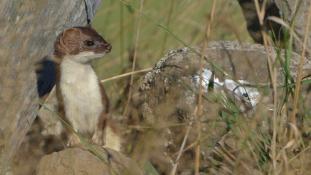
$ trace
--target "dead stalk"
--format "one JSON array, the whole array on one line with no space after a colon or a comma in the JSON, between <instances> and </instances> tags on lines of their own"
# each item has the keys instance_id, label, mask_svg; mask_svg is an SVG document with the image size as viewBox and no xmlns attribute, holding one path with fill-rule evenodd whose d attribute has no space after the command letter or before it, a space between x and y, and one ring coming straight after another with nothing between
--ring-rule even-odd
<instances>
[{"instance_id":1,"label":"dead stalk","mask_svg":"<svg viewBox=\"0 0 311 175\"><path fill-rule=\"evenodd\" d=\"M274 108L273 113L273 133L271 145L271 153L273 168L273 174L277 174L277 162L276 155L277 155L276 151L276 147L277 127L277 100L277 71L276 66L273 66L274 62L274 60L272 56L271 57L271 52L269 47L271 44L271 40L270 42L269 37L263 29L262 28L261 32L263 39L265 49L267 53L268 59L267 58L268 63L268 67L271 79L272 89L273 87L273 104ZM263 3L261 8L258 1L259 0L255 0L255 4L257 13L259 20L261 26L264 26L265 14L266 0Z\"/></svg>"},{"instance_id":2,"label":"dead stalk","mask_svg":"<svg viewBox=\"0 0 311 175\"><path fill-rule=\"evenodd\" d=\"M310 26L311 14L311 5L308 10L309 10L308 13L307 24L305 28L305 34L304 38L302 51L299 64L298 71L296 79L294 95L293 106L293 111L290 117L290 123L292 123L295 127L296 125L296 117L298 106L299 96L300 98L301 83L303 76L303 67L305 60L306 51L309 35Z\"/></svg>"},{"instance_id":3,"label":"dead stalk","mask_svg":"<svg viewBox=\"0 0 311 175\"><path fill-rule=\"evenodd\" d=\"M138 44L140 36L141 24L141 18L143 11L144 0L140 0L140 8L138 13L137 22L137 26L135 42L134 50L133 61L132 68L132 72L136 71L135 70L136 63L137 57ZM130 80L130 85L129 89L128 98L126 104L126 105L123 112L123 116L126 116L128 111L128 109L132 94L132 87L134 78L132 73Z\"/></svg>"},{"instance_id":4,"label":"dead stalk","mask_svg":"<svg viewBox=\"0 0 311 175\"><path fill-rule=\"evenodd\" d=\"M169 28L172 17L173 12L175 3L175 0L171 0L170 2L168 15L166 21L166 26ZM168 37L168 33L166 32L165 32L163 41L161 50L160 55L161 53L160 58L164 52L167 42Z\"/></svg>"},{"instance_id":5,"label":"dead stalk","mask_svg":"<svg viewBox=\"0 0 311 175\"><path fill-rule=\"evenodd\" d=\"M145 69L144 69L136 71L126 73L118 75L105 79L101 80L101 83L103 83L114 80L123 78L129 76L136 75L134 74L144 73L152 70L152 68L147 68Z\"/></svg>"},{"instance_id":6,"label":"dead stalk","mask_svg":"<svg viewBox=\"0 0 311 175\"><path fill-rule=\"evenodd\" d=\"M202 75L203 71L203 67L204 53L203 53L208 44L208 40L211 32L211 26L213 22L214 18L215 11L216 7L216 1L214 0L212 2L212 7L210 15L210 19L207 23L205 36L205 40L203 42L203 46L201 50L202 54L201 52L200 62L199 60L200 67L199 74L200 74L199 89L198 102L196 116L196 120L199 121L201 121L200 120L202 113L202 104L203 86L202 88L203 79ZM195 175L199 175L201 173L199 172L200 166L200 153L201 147L200 149L201 143L200 145L201 139L201 123L202 122L197 122L197 133L198 133L195 150L195 161L194 163Z\"/></svg>"},{"instance_id":7,"label":"dead stalk","mask_svg":"<svg viewBox=\"0 0 311 175\"><path fill-rule=\"evenodd\" d=\"M182 155L182 153L185 151L183 151L186 145L187 140L191 129L192 127L193 122L191 121L188 126L184 137L183 140L183 141L179 150L179 152L175 161L174 161L172 170L170 174L171 175L175 175L177 170L178 164L179 161Z\"/></svg>"}]
</instances>

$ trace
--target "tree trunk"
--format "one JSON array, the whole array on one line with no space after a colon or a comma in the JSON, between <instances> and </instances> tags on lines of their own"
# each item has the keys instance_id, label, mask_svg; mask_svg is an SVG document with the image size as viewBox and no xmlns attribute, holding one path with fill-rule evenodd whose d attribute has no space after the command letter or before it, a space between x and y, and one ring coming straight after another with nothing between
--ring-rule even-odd
<instances>
[{"instance_id":1,"label":"tree trunk","mask_svg":"<svg viewBox=\"0 0 311 175\"><path fill-rule=\"evenodd\" d=\"M311 3L311 1L309 0L275 0L275 2L282 13L283 17L286 22L290 24L294 21L294 31L296 32L300 39L300 41L296 40L294 40L294 49L297 53L301 53L303 45L303 37L304 39L306 33L305 28L305 27L307 23L308 15ZM308 37L308 41L307 48L308 58L310 58L311 44L311 35L310 31L307 37Z\"/></svg>"},{"instance_id":2,"label":"tree trunk","mask_svg":"<svg viewBox=\"0 0 311 175\"><path fill-rule=\"evenodd\" d=\"M308 13L311 4L311 0L268 0L267 2L265 16L265 21L264 26L260 26L254 2L254 0L238 0L247 23L247 28L250 34L254 41L258 43L262 43L263 41L261 34L261 28L266 31L272 31L276 36L275 41L281 41L284 39L280 24L274 22L267 19L269 16L273 16L280 17L288 24L294 23L294 30L298 36L299 40L295 39L293 44L294 52L301 53L303 45L303 39L306 33L305 31L305 27L307 23ZM310 58L311 42L311 33L307 36L309 37L308 41L307 57Z\"/></svg>"},{"instance_id":3,"label":"tree trunk","mask_svg":"<svg viewBox=\"0 0 311 175\"><path fill-rule=\"evenodd\" d=\"M260 26L259 18L258 17L256 7L254 1L255 0L238 0L238 1L240 5L247 24L247 29L250 35L253 39L255 42L263 44L263 38L261 34L261 29L268 32L268 31L272 31L275 35L275 39L278 40L282 40L283 36L281 32L280 33L281 27L282 26L278 24L268 20L266 19L270 16L273 16L280 17L280 13L278 8L274 2L275 1L269 0L267 2L265 12L265 17L263 26Z\"/></svg>"},{"instance_id":4,"label":"tree trunk","mask_svg":"<svg viewBox=\"0 0 311 175\"><path fill-rule=\"evenodd\" d=\"M6 174L9 170L10 162L20 145L25 135L32 123L37 113L39 103L37 94L34 64L46 55L50 54L53 48L53 43L56 37L63 29L74 26L85 25L87 21L86 18L85 2L82 0L32 0L25 1L19 0L1 0L0 3L0 63L0 123L0 174ZM85 0L88 7L88 15L91 19L95 13L95 7L99 4L99 0Z\"/></svg>"}]
</instances>

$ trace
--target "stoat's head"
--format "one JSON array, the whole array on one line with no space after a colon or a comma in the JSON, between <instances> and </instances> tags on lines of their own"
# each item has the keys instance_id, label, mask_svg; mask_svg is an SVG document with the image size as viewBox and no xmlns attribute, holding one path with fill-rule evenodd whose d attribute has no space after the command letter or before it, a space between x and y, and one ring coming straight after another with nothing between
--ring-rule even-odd
<instances>
[{"instance_id":1,"label":"stoat's head","mask_svg":"<svg viewBox=\"0 0 311 175\"><path fill-rule=\"evenodd\" d=\"M93 29L89 27L73 27L66 30L59 34L54 44L54 56L60 60L65 59L70 59L73 61L85 64L90 62L91 60L102 57L107 53L111 52L111 45L107 42Z\"/></svg>"}]
</instances>

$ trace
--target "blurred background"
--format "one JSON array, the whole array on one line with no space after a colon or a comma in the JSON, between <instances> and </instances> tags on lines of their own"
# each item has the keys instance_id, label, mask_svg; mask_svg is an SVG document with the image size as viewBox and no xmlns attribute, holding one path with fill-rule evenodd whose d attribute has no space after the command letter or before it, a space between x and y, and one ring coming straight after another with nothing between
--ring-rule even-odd
<instances>
[{"instance_id":1,"label":"blurred background","mask_svg":"<svg viewBox=\"0 0 311 175\"><path fill-rule=\"evenodd\" d=\"M101 79L112 77L127 72L131 71L133 55L135 48L135 42L137 31L139 34L136 51L136 70L152 67L159 59L171 49L184 47L184 44L175 37L177 37L188 45L196 46L203 42L205 28L209 21L209 15L211 11L212 1L201 0L197 1L185 0L146 0L143 5L141 17L139 14L140 4L139 0L122 1L110 0L104 0L93 21L93 27L107 40L111 43L113 48L111 53L94 63L97 72ZM211 35L209 40L236 40L246 42L253 42L248 33L246 28L246 24L240 7L237 1L217 0L215 8L215 22L211 27ZM115 87L121 85L116 81L109 81L104 84L107 92L112 101L121 96L121 90L118 92ZM137 24L140 19L141 25Z\"/></svg>"}]
</instances>

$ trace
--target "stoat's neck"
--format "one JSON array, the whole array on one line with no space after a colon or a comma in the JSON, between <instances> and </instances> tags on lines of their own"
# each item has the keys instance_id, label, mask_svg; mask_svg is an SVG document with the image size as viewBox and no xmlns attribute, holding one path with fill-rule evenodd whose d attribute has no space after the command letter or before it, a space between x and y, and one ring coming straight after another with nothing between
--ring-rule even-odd
<instances>
[{"instance_id":1,"label":"stoat's neck","mask_svg":"<svg viewBox=\"0 0 311 175\"><path fill-rule=\"evenodd\" d=\"M76 55L67 55L62 59L63 61L64 63L64 61L78 64L86 65L90 65L91 61L98 59L104 56L106 54L104 53L95 53L91 51L86 51L88 52L83 52Z\"/></svg>"},{"instance_id":2,"label":"stoat's neck","mask_svg":"<svg viewBox=\"0 0 311 175\"><path fill-rule=\"evenodd\" d=\"M97 77L95 73L90 64L84 64L76 62L71 59L68 59L64 58L61 64L61 80L65 80L66 83L74 82L76 84L83 83L80 81L84 81L88 79L85 78L89 78L92 77L95 79L97 79Z\"/></svg>"}]
</instances>

